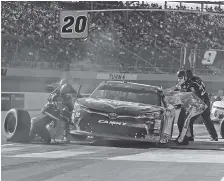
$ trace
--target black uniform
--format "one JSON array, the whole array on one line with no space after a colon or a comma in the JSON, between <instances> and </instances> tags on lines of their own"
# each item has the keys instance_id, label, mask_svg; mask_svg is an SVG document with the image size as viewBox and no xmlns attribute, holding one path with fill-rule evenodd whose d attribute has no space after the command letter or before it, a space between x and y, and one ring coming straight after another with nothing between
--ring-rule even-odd
<instances>
[{"instance_id":1,"label":"black uniform","mask_svg":"<svg viewBox=\"0 0 224 181\"><path fill-rule=\"evenodd\" d=\"M180 85L180 91L189 92L194 92L208 107L201 115L204 120L204 123L209 133L213 139L217 139L218 138L217 133L213 124L210 118L210 100L208 94L205 89L205 86L203 82L199 77L195 76L194 76L189 80L185 81L184 83ZM190 122L190 127L191 137L194 138L193 129L193 124L194 122L200 115L193 117ZM181 122L180 124L182 125Z\"/></svg>"},{"instance_id":2,"label":"black uniform","mask_svg":"<svg viewBox=\"0 0 224 181\"><path fill-rule=\"evenodd\" d=\"M70 84L64 84L64 85L57 87L50 95L48 99L49 102L57 102L57 108L62 111L63 110L64 112L62 113L66 113L68 118L69 118L74 106L73 103L72 97L70 95L66 95L68 94L76 92ZM43 138L45 142L50 143L51 141L51 137L50 133L46 127L46 125L51 123L52 121L52 119L47 115L42 113L32 119L31 129L30 136L32 138L37 134L42 138ZM67 139L69 125L68 121L65 121L65 135L64 135ZM56 115L51 115L54 116Z\"/></svg>"}]
</instances>

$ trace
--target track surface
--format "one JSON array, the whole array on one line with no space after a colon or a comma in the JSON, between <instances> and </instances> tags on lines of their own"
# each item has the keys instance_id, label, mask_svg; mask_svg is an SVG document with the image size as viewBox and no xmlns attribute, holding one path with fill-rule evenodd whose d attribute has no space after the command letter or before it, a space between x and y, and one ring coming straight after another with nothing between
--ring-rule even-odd
<instances>
[{"instance_id":1,"label":"track surface","mask_svg":"<svg viewBox=\"0 0 224 181\"><path fill-rule=\"evenodd\" d=\"M158 146L150 144L133 143L100 141L96 142L73 142L70 144L54 144L50 145L36 144L29 144L7 143L2 138L2 181L59 181L63 180L70 181L128 181L132 180L151 181L214 181L220 181L224 175L224 140L213 143L207 141L208 137L207 132L203 132L203 126L195 130L198 139L187 146L177 146L173 144Z\"/></svg>"}]
</instances>

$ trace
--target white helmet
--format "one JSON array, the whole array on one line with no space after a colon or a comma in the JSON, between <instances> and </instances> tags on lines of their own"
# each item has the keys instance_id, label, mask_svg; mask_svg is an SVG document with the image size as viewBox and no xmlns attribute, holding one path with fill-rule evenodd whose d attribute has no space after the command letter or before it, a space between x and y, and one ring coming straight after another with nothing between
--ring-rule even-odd
<instances>
[{"instance_id":1,"label":"white helmet","mask_svg":"<svg viewBox=\"0 0 224 181\"><path fill-rule=\"evenodd\" d=\"M64 78L66 79L62 79L60 82L60 87L64 85L64 84L68 84L68 82L69 84L68 79Z\"/></svg>"}]
</instances>

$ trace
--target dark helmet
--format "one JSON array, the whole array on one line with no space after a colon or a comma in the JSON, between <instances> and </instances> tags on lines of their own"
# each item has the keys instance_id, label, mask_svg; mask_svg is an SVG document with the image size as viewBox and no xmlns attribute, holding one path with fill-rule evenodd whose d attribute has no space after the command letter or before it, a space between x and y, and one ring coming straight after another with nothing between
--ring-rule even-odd
<instances>
[{"instance_id":1,"label":"dark helmet","mask_svg":"<svg viewBox=\"0 0 224 181\"><path fill-rule=\"evenodd\" d=\"M186 76L188 79L192 79L193 75L193 72L192 71L188 69L187 71L186 69Z\"/></svg>"},{"instance_id":2,"label":"dark helmet","mask_svg":"<svg viewBox=\"0 0 224 181\"><path fill-rule=\"evenodd\" d=\"M186 75L185 71L183 70L179 70L177 73L177 77L185 77Z\"/></svg>"}]
</instances>

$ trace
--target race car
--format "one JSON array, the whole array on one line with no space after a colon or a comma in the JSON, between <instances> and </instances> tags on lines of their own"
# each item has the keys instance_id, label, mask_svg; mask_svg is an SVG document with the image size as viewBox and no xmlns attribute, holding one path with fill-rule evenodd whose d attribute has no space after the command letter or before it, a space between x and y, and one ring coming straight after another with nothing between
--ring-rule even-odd
<instances>
[{"instance_id":1,"label":"race car","mask_svg":"<svg viewBox=\"0 0 224 181\"><path fill-rule=\"evenodd\" d=\"M105 81L98 86L88 98L81 98L77 100L72 116L72 121L74 125L76 125L74 129L69 132L75 135L91 136L99 138L108 138L113 139L139 141L161 143L168 143L172 137L173 127L174 122L176 122L179 117L180 109L175 107L179 105L183 105L189 114L188 119L188 124L191 117L195 116L201 113L206 109L206 105L193 93L177 92L165 92L159 87L148 85L122 81ZM189 127L186 124L186 129Z\"/></svg>"},{"instance_id":2,"label":"race car","mask_svg":"<svg viewBox=\"0 0 224 181\"><path fill-rule=\"evenodd\" d=\"M186 92L164 91L160 87L123 81L104 81L87 97L78 98L75 102L74 109L70 115L62 111L58 110L54 103L47 103L41 113L48 117L45 118L53 121L49 125L41 124L36 130L38 135L43 139L47 136L43 132L47 128L51 135L51 138L55 138L62 129L65 121L69 122L69 136L71 140L83 140L90 136L94 139L103 139L126 140L161 143L168 143L172 139L173 125L180 117L180 109L181 107L185 109L188 117L185 120L184 127L177 142L182 143L188 129L189 122L192 117L200 114L206 109L206 105L192 92ZM28 142L32 141L29 136L32 123L29 113L25 110L10 109L7 114L4 121L4 134L7 140L7 141L20 142ZM50 142L49 136L47 135L48 142Z\"/></svg>"},{"instance_id":3,"label":"race car","mask_svg":"<svg viewBox=\"0 0 224 181\"><path fill-rule=\"evenodd\" d=\"M224 120L224 98L220 101L215 101L212 106L211 111L211 120L215 122L220 122L223 118Z\"/></svg>"}]
</instances>

